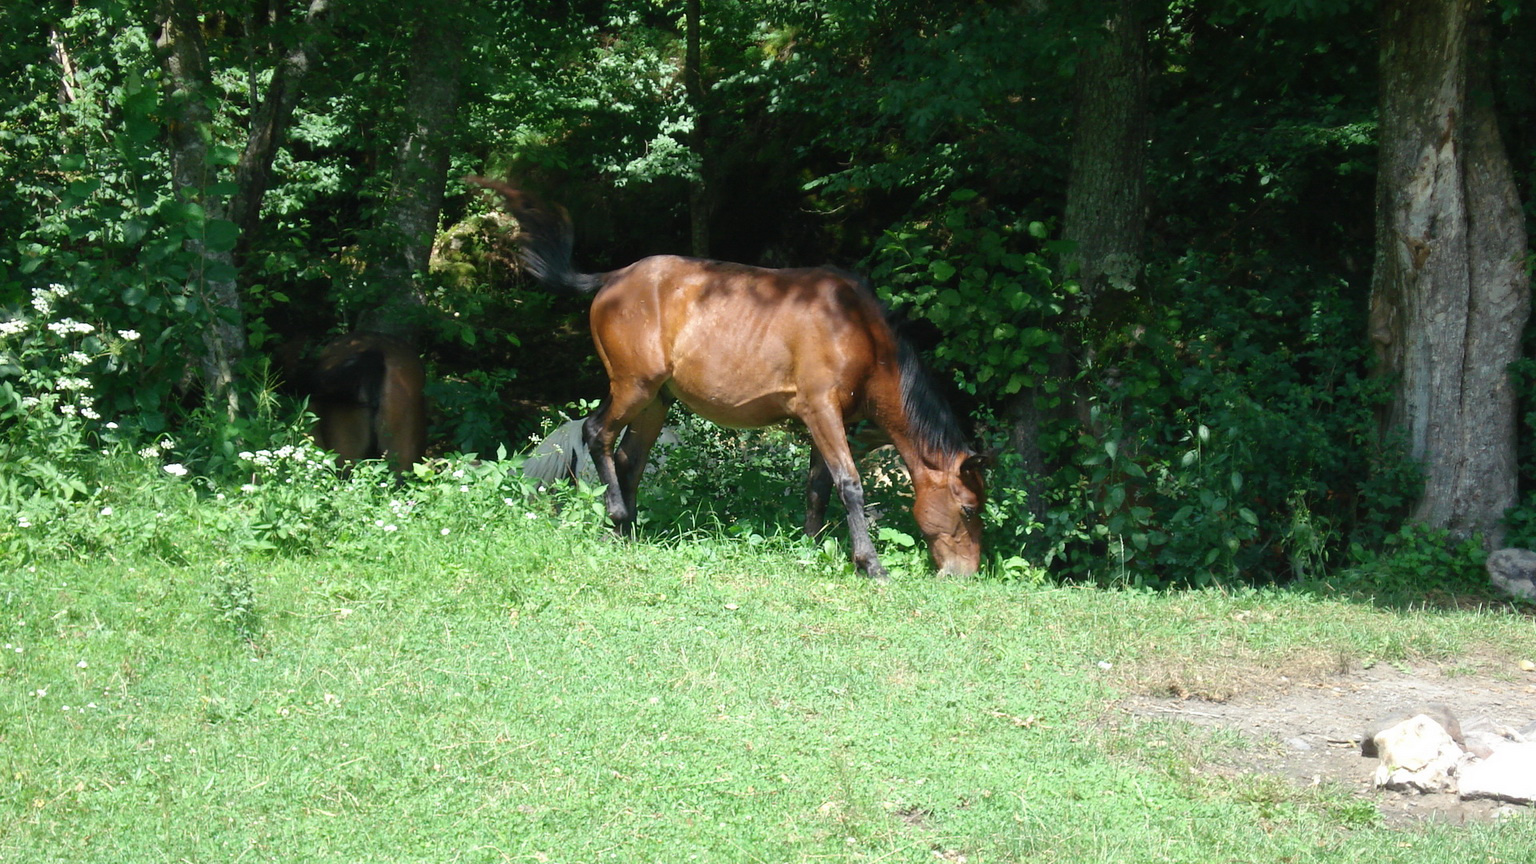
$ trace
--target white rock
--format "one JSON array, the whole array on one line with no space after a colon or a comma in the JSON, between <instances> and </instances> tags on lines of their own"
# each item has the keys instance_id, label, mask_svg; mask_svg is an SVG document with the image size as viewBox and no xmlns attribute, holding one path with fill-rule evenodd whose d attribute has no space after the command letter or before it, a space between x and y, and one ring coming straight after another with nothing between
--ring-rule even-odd
<instances>
[{"instance_id":1,"label":"white rock","mask_svg":"<svg viewBox=\"0 0 1536 864\"><path fill-rule=\"evenodd\" d=\"M1455 788L1454 774L1465 753L1440 723L1422 713L1379 732L1374 737L1375 750L1382 760L1375 773L1374 782L1377 787L1404 791L1439 792Z\"/></svg>"},{"instance_id":2,"label":"white rock","mask_svg":"<svg viewBox=\"0 0 1536 864\"><path fill-rule=\"evenodd\" d=\"M1458 776L1459 795L1464 799L1494 799L1526 804L1536 803L1536 743L1519 743L1500 747L1486 759L1469 762L1461 767Z\"/></svg>"},{"instance_id":3,"label":"white rock","mask_svg":"<svg viewBox=\"0 0 1536 864\"><path fill-rule=\"evenodd\" d=\"M1514 548L1499 549L1489 555L1485 565L1493 585L1508 595L1519 599L1536 600L1536 551Z\"/></svg>"}]
</instances>

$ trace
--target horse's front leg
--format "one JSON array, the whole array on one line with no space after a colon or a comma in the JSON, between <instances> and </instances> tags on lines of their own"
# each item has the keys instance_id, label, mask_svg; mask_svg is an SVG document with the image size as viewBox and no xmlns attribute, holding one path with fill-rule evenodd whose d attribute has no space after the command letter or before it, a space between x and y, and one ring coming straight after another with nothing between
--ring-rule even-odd
<instances>
[{"instance_id":1,"label":"horse's front leg","mask_svg":"<svg viewBox=\"0 0 1536 864\"><path fill-rule=\"evenodd\" d=\"M880 563L869 533L869 522L865 512L862 484L856 469L840 417L836 412L831 410L803 418L829 473L831 484L835 486L846 510L854 565L866 576L878 582L887 582L889 578L885 568Z\"/></svg>"}]
</instances>

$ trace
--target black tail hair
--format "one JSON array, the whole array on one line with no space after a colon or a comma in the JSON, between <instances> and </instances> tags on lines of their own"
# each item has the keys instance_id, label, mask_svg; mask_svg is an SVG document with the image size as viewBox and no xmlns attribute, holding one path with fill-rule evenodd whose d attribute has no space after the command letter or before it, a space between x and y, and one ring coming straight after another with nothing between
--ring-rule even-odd
<instances>
[{"instance_id":1,"label":"black tail hair","mask_svg":"<svg viewBox=\"0 0 1536 864\"><path fill-rule=\"evenodd\" d=\"M465 181L498 193L505 199L507 208L519 224L519 247L521 263L528 274L544 286L582 293L592 293L603 286L606 274L585 274L577 272L572 263L574 232L569 215L563 207L547 208L532 195L503 182L472 175L464 177Z\"/></svg>"},{"instance_id":2,"label":"black tail hair","mask_svg":"<svg viewBox=\"0 0 1536 864\"><path fill-rule=\"evenodd\" d=\"M314 397L320 401L337 404L361 404L376 409L381 400L386 367L386 359L383 350L373 348L350 355L331 367L314 370L310 381Z\"/></svg>"}]
</instances>

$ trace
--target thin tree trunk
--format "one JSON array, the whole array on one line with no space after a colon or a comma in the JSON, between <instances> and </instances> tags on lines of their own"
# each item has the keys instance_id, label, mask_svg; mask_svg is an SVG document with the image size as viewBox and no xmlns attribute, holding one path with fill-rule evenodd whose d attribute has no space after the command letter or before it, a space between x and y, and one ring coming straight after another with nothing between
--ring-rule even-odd
<instances>
[{"instance_id":1,"label":"thin tree trunk","mask_svg":"<svg viewBox=\"0 0 1536 864\"><path fill-rule=\"evenodd\" d=\"M230 202L230 218L240 228L240 241L235 256L242 259L258 227L262 202L271 182L271 167L276 151L283 139L297 103L301 84L318 55L317 43L330 6L330 0L311 0L306 17L307 31L298 43L284 55L275 70L266 94L253 113L246 145L235 168L236 191Z\"/></svg>"},{"instance_id":2,"label":"thin tree trunk","mask_svg":"<svg viewBox=\"0 0 1536 864\"><path fill-rule=\"evenodd\" d=\"M693 116L693 127L689 135L690 146L699 162L698 174L690 183L690 222L692 255L699 257L710 257L709 223L711 207L709 177L712 166L707 128L706 97L701 65L701 0L687 0L685 12L686 21L684 77L688 99Z\"/></svg>"},{"instance_id":3,"label":"thin tree trunk","mask_svg":"<svg viewBox=\"0 0 1536 864\"><path fill-rule=\"evenodd\" d=\"M227 218L227 199L209 191L216 170L209 163L212 115L207 103L211 82L195 0L165 0L161 7L161 33L159 42L166 79L172 182L177 197L201 205L203 226ZM233 385L236 368L243 355L245 332L231 249L222 243L211 245L202 237L193 237L186 244L198 263L185 286L188 294L199 299L205 315L202 356L198 358L205 395L213 404L222 401L231 420L239 413L238 395Z\"/></svg>"},{"instance_id":4,"label":"thin tree trunk","mask_svg":"<svg viewBox=\"0 0 1536 864\"><path fill-rule=\"evenodd\" d=\"M431 10L421 22L413 43L406 97L404 127L396 147L394 173L389 195L382 209L383 248L379 249L373 274L384 296L380 305L361 315L361 327L414 341L421 326L420 313L425 301L418 280L426 272L442 206L451 146L454 136L460 92L458 73L463 30L445 10Z\"/></svg>"},{"instance_id":5,"label":"thin tree trunk","mask_svg":"<svg viewBox=\"0 0 1536 864\"><path fill-rule=\"evenodd\" d=\"M1420 464L1425 486L1410 515L1414 521L1465 536L1480 533L1491 546L1501 542L1503 511L1516 503L1516 406L1507 368L1519 355L1520 337L1529 314L1529 282L1523 266L1527 243L1519 199L1487 94L1470 95L1473 86L1486 87L1486 48L1477 0L1390 0L1384 8L1381 49L1381 141L1378 173L1376 254L1371 297L1370 335L1378 361L1377 373L1392 380L1393 398L1383 417L1384 430L1404 435L1410 456Z\"/></svg>"}]
</instances>

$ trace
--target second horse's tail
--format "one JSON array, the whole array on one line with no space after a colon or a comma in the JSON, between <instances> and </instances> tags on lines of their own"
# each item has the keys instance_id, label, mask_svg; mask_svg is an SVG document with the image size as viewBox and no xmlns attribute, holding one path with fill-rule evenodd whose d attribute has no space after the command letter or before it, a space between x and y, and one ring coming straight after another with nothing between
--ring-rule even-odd
<instances>
[{"instance_id":1,"label":"second horse's tail","mask_svg":"<svg viewBox=\"0 0 1536 864\"><path fill-rule=\"evenodd\" d=\"M572 263L574 233L569 216L563 208L547 209L531 195L502 182L479 176L466 176L465 181L498 193L505 199L508 210L519 224L520 259L527 273L544 286L582 293L591 293L601 288L605 281L605 274L586 274L577 272Z\"/></svg>"}]
</instances>

